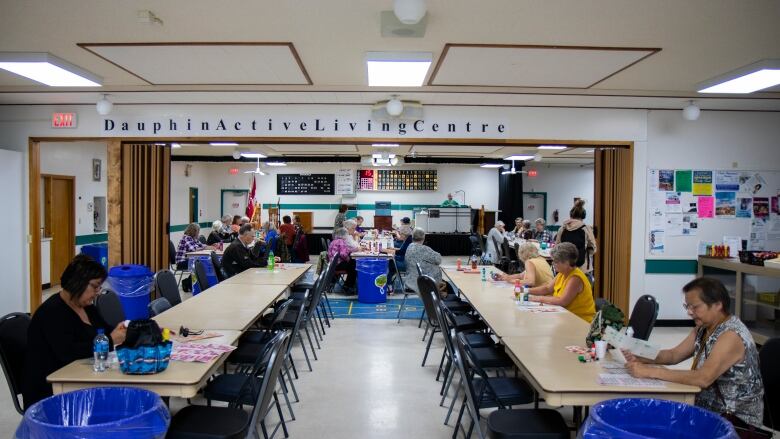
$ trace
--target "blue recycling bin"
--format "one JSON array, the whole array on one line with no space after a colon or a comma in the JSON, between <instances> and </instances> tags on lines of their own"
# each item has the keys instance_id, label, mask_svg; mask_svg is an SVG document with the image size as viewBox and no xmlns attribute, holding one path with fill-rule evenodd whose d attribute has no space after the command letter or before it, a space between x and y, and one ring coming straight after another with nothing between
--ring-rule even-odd
<instances>
[{"instance_id":1,"label":"blue recycling bin","mask_svg":"<svg viewBox=\"0 0 780 439\"><path fill-rule=\"evenodd\" d=\"M190 273L193 273L192 292L193 296L198 294L203 290L200 285L200 281L196 282L197 278L194 274L194 266L195 260L199 260L204 267L206 272L207 280L210 286L214 286L219 282L213 265L211 259L210 255L199 255L190 257L188 261L189 269Z\"/></svg>"},{"instance_id":2,"label":"blue recycling bin","mask_svg":"<svg viewBox=\"0 0 780 439\"><path fill-rule=\"evenodd\" d=\"M88 255L96 261L102 264L106 268L108 268L108 243L101 243L97 244L82 245L81 249L81 253Z\"/></svg>"},{"instance_id":3,"label":"blue recycling bin","mask_svg":"<svg viewBox=\"0 0 780 439\"><path fill-rule=\"evenodd\" d=\"M705 409L683 403L655 399L628 398L608 400L598 403L591 408L589 416L579 431L578 439L624 438L629 439L684 439L695 437L717 439L737 439L738 437L731 424L719 415Z\"/></svg>"},{"instance_id":4,"label":"blue recycling bin","mask_svg":"<svg viewBox=\"0 0 780 439\"><path fill-rule=\"evenodd\" d=\"M170 413L159 395L147 390L125 387L96 387L56 395L37 402L27 410L15 434L15 439L79 439L83 438L106 439L164 439L170 423Z\"/></svg>"},{"instance_id":5,"label":"blue recycling bin","mask_svg":"<svg viewBox=\"0 0 780 439\"><path fill-rule=\"evenodd\" d=\"M119 297L122 304L126 319L131 320L149 318L148 306L150 302L150 293L153 280L153 274L147 266L131 264L126 264L113 267L109 270L109 282Z\"/></svg>"},{"instance_id":6,"label":"blue recycling bin","mask_svg":"<svg viewBox=\"0 0 780 439\"><path fill-rule=\"evenodd\" d=\"M388 267L388 260L385 258L359 258L356 262L357 277L358 301L362 303L384 303L387 301L386 290Z\"/></svg>"}]
</instances>

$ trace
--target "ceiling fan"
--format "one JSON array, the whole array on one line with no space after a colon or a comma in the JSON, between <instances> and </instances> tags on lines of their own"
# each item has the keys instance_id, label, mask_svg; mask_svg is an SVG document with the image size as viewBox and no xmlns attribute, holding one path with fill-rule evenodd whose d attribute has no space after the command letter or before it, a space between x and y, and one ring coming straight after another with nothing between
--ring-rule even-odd
<instances>
[{"instance_id":1,"label":"ceiling fan","mask_svg":"<svg viewBox=\"0 0 780 439\"><path fill-rule=\"evenodd\" d=\"M528 172L526 171L517 171L515 168L515 162L516 161L512 160L511 170L505 170L500 173L503 175L505 175L510 174L508 175L523 174Z\"/></svg>"},{"instance_id":2,"label":"ceiling fan","mask_svg":"<svg viewBox=\"0 0 780 439\"><path fill-rule=\"evenodd\" d=\"M257 165L256 169L247 171L244 171L245 174L257 174L263 176L268 174L266 173L260 169L260 160L258 156L257 161Z\"/></svg>"}]
</instances>

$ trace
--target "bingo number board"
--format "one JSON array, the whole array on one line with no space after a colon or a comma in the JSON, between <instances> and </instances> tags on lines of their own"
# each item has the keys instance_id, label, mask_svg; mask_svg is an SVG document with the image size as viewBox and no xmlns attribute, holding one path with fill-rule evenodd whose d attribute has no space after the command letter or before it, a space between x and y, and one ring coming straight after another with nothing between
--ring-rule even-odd
<instances>
[{"instance_id":1,"label":"bingo number board","mask_svg":"<svg viewBox=\"0 0 780 439\"><path fill-rule=\"evenodd\" d=\"M335 186L335 174L277 174L277 195L333 195Z\"/></svg>"},{"instance_id":2,"label":"bingo number board","mask_svg":"<svg viewBox=\"0 0 780 439\"><path fill-rule=\"evenodd\" d=\"M434 191L438 189L437 170L359 170L359 190L366 191Z\"/></svg>"}]
</instances>

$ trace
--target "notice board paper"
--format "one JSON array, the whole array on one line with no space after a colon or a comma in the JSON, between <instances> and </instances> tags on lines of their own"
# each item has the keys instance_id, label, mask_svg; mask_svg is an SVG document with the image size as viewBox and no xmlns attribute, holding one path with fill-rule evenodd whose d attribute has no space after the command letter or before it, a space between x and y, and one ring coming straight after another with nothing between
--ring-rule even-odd
<instances>
[{"instance_id":1,"label":"notice board paper","mask_svg":"<svg viewBox=\"0 0 780 439\"><path fill-rule=\"evenodd\" d=\"M694 195L704 195L708 196L713 194L713 175L712 171L693 171L692 179L693 183L692 191Z\"/></svg>"},{"instance_id":2,"label":"notice board paper","mask_svg":"<svg viewBox=\"0 0 780 439\"><path fill-rule=\"evenodd\" d=\"M692 192L692 170L677 170L675 173L675 190L679 192Z\"/></svg>"},{"instance_id":3,"label":"notice board paper","mask_svg":"<svg viewBox=\"0 0 780 439\"><path fill-rule=\"evenodd\" d=\"M697 213L699 218L714 218L714 197L710 196L699 196L698 199Z\"/></svg>"}]
</instances>

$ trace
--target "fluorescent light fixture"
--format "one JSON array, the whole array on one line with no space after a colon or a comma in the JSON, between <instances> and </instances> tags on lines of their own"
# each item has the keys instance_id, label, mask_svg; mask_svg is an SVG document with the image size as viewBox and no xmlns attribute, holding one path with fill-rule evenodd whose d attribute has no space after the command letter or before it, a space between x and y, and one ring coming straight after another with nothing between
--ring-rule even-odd
<instances>
[{"instance_id":1,"label":"fluorescent light fixture","mask_svg":"<svg viewBox=\"0 0 780 439\"><path fill-rule=\"evenodd\" d=\"M261 153L243 152L241 152L240 155L241 157L250 158L255 158L257 159L262 158L266 158L267 156Z\"/></svg>"},{"instance_id":2,"label":"fluorescent light fixture","mask_svg":"<svg viewBox=\"0 0 780 439\"><path fill-rule=\"evenodd\" d=\"M530 160L534 158L534 155L510 155L512 156L505 157L504 160L512 160L523 161Z\"/></svg>"},{"instance_id":3,"label":"fluorescent light fixture","mask_svg":"<svg viewBox=\"0 0 780 439\"><path fill-rule=\"evenodd\" d=\"M562 145L540 145L539 144L538 149L543 150L563 150L568 148L568 146Z\"/></svg>"},{"instance_id":4,"label":"fluorescent light fixture","mask_svg":"<svg viewBox=\"0 0 780 439\"><path fill-rule=\"evenodd\" d=\"M372 158L376 159L380 159L384 156L380 153L373 153L372 156Z\"/></svg>"},{"instance_id":5,"label":"fluorescent light fixture","mask_svg":"<svg viewBox=\"0 0 780 439\"><path fill-rule=\"evenodd\" d=\"M172 142L171 147L175 149L180 148L181 148L181 144L177 143L173 143Z\"/></svg>"},{"instance_id":6,"label":"fluorescent light fixture","mask_svg":"<svg viewBox=\"0 0 780 439\"><path fill-rule=\"evenodd\" d=\"M595 152L595 149L590 149L585 151L584 152L584 153L589 154L591 154Z\"/></svg>"},{"instance_id":7,"label":"fluorescent light fixture","mask_svg":"<svg viewBox=\"0 0 780 439\"><path fill-rule=\"evenodd\" d=\"M276 161L268 161L270 162L266 162L264 163L268 166L277 167L283 167L288 165L284 162Z\"/></svg>"},{"instance_id":8,"label":"fluorescent light fixture","mask_svg":"<svg viewBox=\"0 0 780 439\"><path fill-rule=\"evenodd\" d=\"M485 164L481 164L480 167L485 168L500 168L504 166L502 164L484 163Z\"/></svg>"},{"instance_id":9,"label":"fluorescent light fixture","mask_svg":"<svg viewBox=\"0 0 780 439\"><path fill-rule=\"evenodd\" d=\"M237 146L240 144L233 142L210 142L210 145L213 146Z\"/></svg>"},{"instance_id":10,"label":"fluorescent light fixture","mask_svg":"<svg viewBox=\"0 0 780 439\"><path fill-rule=\"evenodd\" d=\"M93 74L48 53L1 52L0 57L0 68L49 86L72 87L101 87L102 78Z\"/></svg>"},{"instance_id":11,"label":"fluorescent light fixture","mask_svg":"<svg viewBox=\"0 0 780 439\"><path fill-rule=\"evenodd\" d=\"M368 86L417 87L422 86L432 61L432 53L428 52L369 52L365 55L368 74Z\"/></svg>"},{"instance_id":12,"label":"fluorescent light fixture","mask_svg":"<svg viewBox=\"0 0 780 439\"><path fill-rule=\"evenodd\" d=\"M394 143L375 143L371 145L374 147L385 147L383 148L399 147L400 145L401 144Z\"/></svg>"},{"instance_id":13,"label":"fluorescent light fixture","mask_svg":"<svg viewBox=\"0 0 780 439\"><path fill-rule=\"evenodd\" d=\"M701 84L697 88L699 93L745 94L750 93L780 84L780 60L774 59L770 60L763 60L725 74Z\"/></svg>"}]
</instances>

